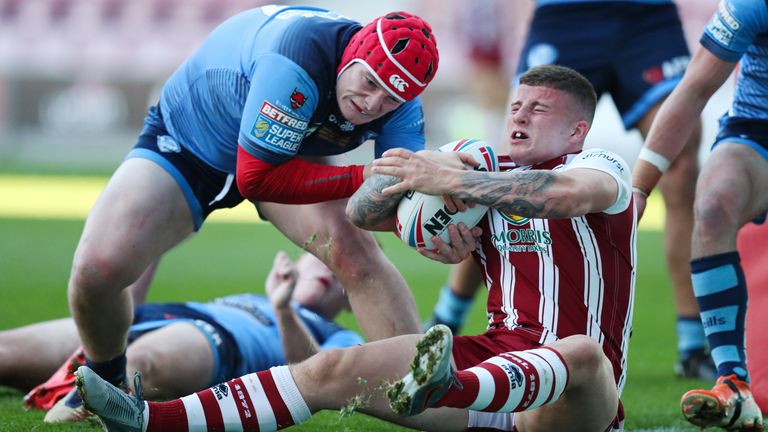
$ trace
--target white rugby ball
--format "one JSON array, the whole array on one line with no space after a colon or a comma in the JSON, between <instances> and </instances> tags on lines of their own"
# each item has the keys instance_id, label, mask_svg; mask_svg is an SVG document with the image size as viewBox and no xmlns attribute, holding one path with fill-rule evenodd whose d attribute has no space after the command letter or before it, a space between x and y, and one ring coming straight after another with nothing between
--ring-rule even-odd
<instances>
[{"instance_id":1,"label":"white rugby ball","mask_svg":"<svg viewBox=\"0 0 768 432\"><path fill-rule=\"evenodd\" d=\"M462 222L471 228L477 225L487 212L487 206L478 205L463 212L449 212L445 206L442 197L429 195L414 191L408 191L398 205L396 222L397 234L402 241L414 248L436 249L431 238L437 236L446 243L450 243L449 233L447 229L448 225ZM479 140L469 140L465 139L449 143L440 147L437 151L448 152L463 152L471 154L480 166L474 169L480 171L497 171L498 167L495 153L491 145Z\"/></svg>"}]
</instances>

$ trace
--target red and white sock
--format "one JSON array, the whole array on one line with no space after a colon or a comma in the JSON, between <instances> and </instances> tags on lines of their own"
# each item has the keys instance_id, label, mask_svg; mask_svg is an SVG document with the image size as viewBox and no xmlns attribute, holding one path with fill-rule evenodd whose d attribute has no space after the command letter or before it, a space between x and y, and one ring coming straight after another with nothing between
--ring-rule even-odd
<instances>
[{"instance_id":1,"label":"red and white sock","mask_svg":"<svg viewBox=\"0 0 768 432\"><path fill-rule=\"evenodd\" d=\"M452 386L448 393L433 406L444 406L491 412L516 412L528 410L556 401L564 391L568 380L568 369L560 354L552 348L544 347L537 349L504 353L489 359L472 368L456 372L456 376L462 386Z\"/></svg>"},{"instance_id":2,"label":"red and white sock","mask_svg":"<svg viewBox=\"0 0 768 432\"><path fill-rule=\"evenodd\" d=\"M197 393L168 402L148 402L148 419L145 432L166 431L176 432L209 431L274 431L307 421L311 417L311 413L299 391L290 373L288 366L278 366L266 371L246 375Z\"/></svg>"}]
</instances>

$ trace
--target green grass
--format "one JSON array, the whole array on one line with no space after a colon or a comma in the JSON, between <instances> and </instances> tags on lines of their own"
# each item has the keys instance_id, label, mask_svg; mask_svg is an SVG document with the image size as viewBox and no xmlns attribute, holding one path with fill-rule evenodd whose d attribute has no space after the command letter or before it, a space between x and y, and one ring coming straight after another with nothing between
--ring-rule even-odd
<instances>
[{"instance_id":1,"label":"green grass","mask_svg":"<svg viewBox=\"0 0 768 432\"><path fill-rule=\"evenodd\" d=\"M662 238L660 233L642 232L639 238L639 264L633 339L630 347L629 376L622 398L626 407L628 430L660 429L694 431L699 429L687 426L678 413L678 399L684 391L697 386L707 386L704 382L674 379L672 370L675 354L674 311L671 292L663 262ZM283 249L295 257L300 251L269 225L210 223L195 237L169 253L162 262L149 297L150 301L206 300L216 296L246 291L263 292L263 281L276 250ZM0 330L67 315L66 284L71 258L82 227L83 221L20 220L0 218ZM423 318L429 313L447 273L446 267L423 258L403 245L392 235L381 235L380 239L386 252L405 277L412 289ZM42 425L43 412L24 412L21 403L22 393L0 386L0 431L40 431L99 430L95 423L64 426ZM387 431L395 429L392 425L358 414L341 421L337 412L326 412L297 430L372 430ZM485 319L482 301L476 301L465 335L483 331ZM346 314L340 317L341 324L358 329L353 316Z\"/></svg>"}]
</instances>

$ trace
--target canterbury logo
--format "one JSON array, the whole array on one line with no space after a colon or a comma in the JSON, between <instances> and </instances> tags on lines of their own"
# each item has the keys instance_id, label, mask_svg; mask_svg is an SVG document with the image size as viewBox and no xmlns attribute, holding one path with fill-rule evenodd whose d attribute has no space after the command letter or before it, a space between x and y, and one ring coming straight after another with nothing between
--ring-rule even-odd
<instances>
[{"instance_id":1,"label":"canterbury logo","mask_svg":"<svg viewBox=\"0 0 768 432\"><path fill-rule=\"evenodd\" d=\"M392 86L400 92L404 92L407 87L408 87L408 83L402 78L398 75L394 74L390 76L389 81Z\"/></svg>"}]
</instances>

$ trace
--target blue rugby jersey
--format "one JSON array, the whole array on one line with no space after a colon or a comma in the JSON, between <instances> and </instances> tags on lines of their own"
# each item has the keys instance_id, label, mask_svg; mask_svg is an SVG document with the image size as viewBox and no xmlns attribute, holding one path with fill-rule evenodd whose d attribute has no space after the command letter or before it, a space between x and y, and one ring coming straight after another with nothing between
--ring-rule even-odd
<instances>
[{"instance_id":1,"label":"blue rugby jersey","mask_svg":"<svg viewBox=\"0 0 768 432\"><path fill-rule=\"evenodd\" d=\"M768 3L762 0L725 0L720 3L717 11L708 23L700 40L701 44L713 54L724 61L733 62L741 60L730 116L768 120Z\"/></svg>"},{"instance_id":2,"label":"blue rugby jersey","mask_svg":"<svg viewBox=\"0 0 768 432\"><path fill-rule=\"evenodd\" d=\"M231 334L245 362L237 372L242 375L250 372L267 369L273 366L287 363L280 337L275 315L268 299L263 296L252 294L241 294L222 297L206 303L190 302L184 303L189 307L210 317ZM294 302L292 306L317 341L321 349L342 348L363 343L362 337L353 331L345 329L333 322ZM245 321L250 325L242 325Z\"/></svg>"},{"instance_id":3,"label":"blue rugby jersey","mask_svg":"<svg viewBox=\"0 0 768 432\"><path fill-rule=\"evenodd\" d=\"M181 65L163 86L159 104L167 130L176 141L216 169L230 173L235 172L238 143L250 154L270 164L279 164L297 155L331 155L345 153L371 138L376 141L376 157L388 148L405 147L414 150L423 149L425 140L421 102L418 98L405 103L393 112L366 125L356 126L342 118L335 97L336 72L344 49L351 36L362 27L359 23L324 9L309 7L266 6L235 15L214 29L194 54Z\"/></svg>"}]
</instances>

